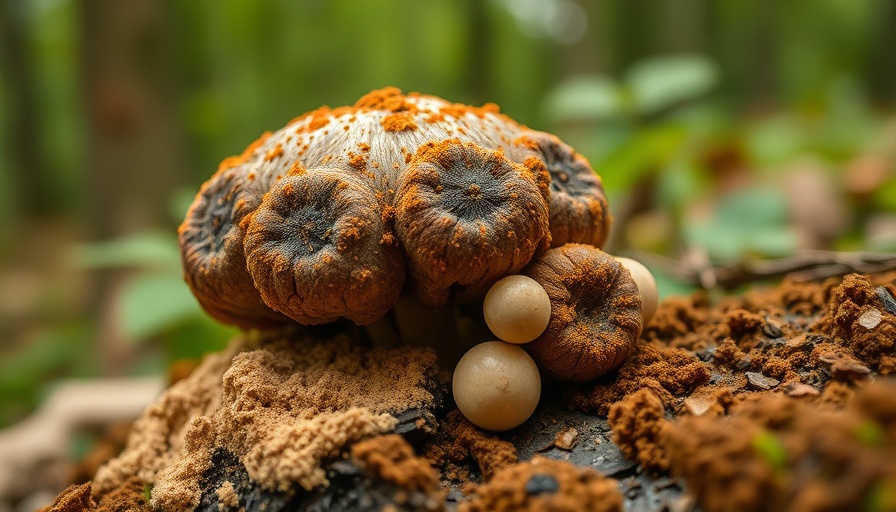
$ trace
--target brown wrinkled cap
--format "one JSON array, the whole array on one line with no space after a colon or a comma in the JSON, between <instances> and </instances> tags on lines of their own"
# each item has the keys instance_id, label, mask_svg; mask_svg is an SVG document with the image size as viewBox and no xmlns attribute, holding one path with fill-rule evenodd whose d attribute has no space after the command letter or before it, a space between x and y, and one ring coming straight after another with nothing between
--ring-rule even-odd
<instances>
[{"instance_id":1,"label":"brown wrinkled cap","mask_svg":"<svg viewBox=\"0 0 896 512\"><path fill-rule=\"evenodd\" d=\"M344 171L322 169L313 171L295 173L282 179L265 195L262 204L249 220L245 241L248 268L266 303L300 323L310 325L331 322L343 317L360 324L370 323L383 315L399 297L404 281L404 261L395 244L383 243L384 229L375 192L369 185Z\"/></svg>"},{"instance_id":2,"label":"brown wrinkled cap","mask_svg":"<svg viewBox=\"0 0 896 512\"><path fill-rule=\"evenodd\" d=\"M538 187L547 178L536 169L510 162L502 153L455 140L423 144L412 159L396 196L396 233L408 256L415 294L422 303L434 306L445 301L454 285L482 290L504 275L516 272L523 268L537 251L545 249L549 241L546 187Z\"/></svg>"},{"instance_id":3,"label":"brown wrinkled cap","mask_svg":"<svg viewBox=\"0 0 896 512\"><path fill-rule=\"evenodd\" d=\"M552 247L558 247L567 243L581 243L602 247L609 233L611 222L608 203L601 180L584 157L553 135L541 132L530 132L515 141L517 147L515 153L524 155L528 152L534 153L545 165L550 176L550 229L552 237Z\"/></svg>"},{"instance_id":4,"label":"brown wrinkled cap","mask_svg":"<svg viewBox=\"0 0 896 512\"><path fill-rule=\"evenodd\" d=\"M185 280L204 309L213 317L225 323L247 328L271 326L288 321L286 317L271 309L262 299L247 269L242 242L244 234L234 219L238 211L237 205L243 192L243 188L248 182L239 169L224 169L216 174L202 186L185 220L178 230Z\"/></svg>"},{"instance_id":5,"label":"brown wrinkled cap","mask_svg":"<svg viewBox=\"0 0 896 512\"><path fill-rule=\"evenodd\" d=\"M641 330L641 302L637 286L629 272L611 256L592 246L581 244L569 244L551 249L523 272L543 286L551 301L551 319L544 333L537 339L523 346L546 373L555 378L574 381L591 380L619 366L633 351Z\"/></svg>"}]
</instances>

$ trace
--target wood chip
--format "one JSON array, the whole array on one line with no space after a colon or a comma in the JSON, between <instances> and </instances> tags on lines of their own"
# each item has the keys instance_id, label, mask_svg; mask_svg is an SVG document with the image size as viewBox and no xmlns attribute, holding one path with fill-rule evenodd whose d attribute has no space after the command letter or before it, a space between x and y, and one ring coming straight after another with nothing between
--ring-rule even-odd
<instances>
[{"instance_id":1,"label":"wood chip","mask_svg":"<svg viewBox=\"0 0 896 512\"><path fill-rule=\"evenodd\" d=\"M702 396L691 396L684 400L683 404L686 408L688 412L694 416L701 416L712 406L715 401L714 398Z\"/></svg>"},{"instance_id":2,"label":"wood chip","mask_svg":"<svg viewBox=\"0 0 896 512\"><path fill-rule=\"evenodd\" d=\"M820 395L820 393L817 389L810 385L795 381L794 381L787 384L785 391L787 395L793 397L816 396Z\"/></svg>"},{"instance_id":3,"label":"wood chip","mask_svg":"<svg viewBox=\"0 0 896 512\"><path fill-rule=\"evenodd\" d=\"M859 324L866 329L870 330L876 328L880 323L882 318L882 314L879 310L875 308L871 308L862 313L858 320Z\"/></svg>"},{"instance_id":4,"label":"wood chip","mask_svg":"<svg viewBox=\"0 0 896 512\"><path fill-rule=\"evenodd\" d=\"M564 450L572 450L578 439L579 433L574 427L569 427L557 433L554 444L558 448Z\"/></svg>"},{"instance_id":5,"label":"wood chip","mask_svg":"<svg viewBox=\"0 0 896 512\"><path fill-rule=\"evenodd\" d=\"M755 387L761 389L769 389L775 387L780 384L779 380L772 378L756 372L744 372L750 384Z\"/></svg>"}]
</instances>

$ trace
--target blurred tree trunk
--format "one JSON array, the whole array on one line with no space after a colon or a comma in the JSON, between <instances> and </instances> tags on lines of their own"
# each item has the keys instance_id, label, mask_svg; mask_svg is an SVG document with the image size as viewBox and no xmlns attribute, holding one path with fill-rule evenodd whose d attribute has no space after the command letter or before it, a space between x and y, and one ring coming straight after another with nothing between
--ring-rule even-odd
<instances>
[{"instance_id":1,"label":"blurred tree trunk","mask_svg":"<svg viewBox=\"0 0 896 512\"><path fill-rule=\"evenodd\" d=\"M87 137L89 166L89 219L93 237L99 238L115 236L151 226L158 226L168 220L165 203L173 187L186 182L172 84L173 63L167 46L167 3L154 0L81 0L85 100L89 125Z\"/></svg>"},{"instance_id":2,"label":"blurred tree trunk","mask_svg":"<svg viewBox=\"0 0 896 512\"><path fill-rule=\"evenodd\" d=\"M13 181L14 191L10 196L17 203L13 211L17 211L24 217L45 213L57 203L47 172L46 160L43 156L39 121L37 87L34 73L33 62L27 39L32 1L28 0L7 0L0 3L0 47L7 100L6 105L10 112L5 121L7 125L4 130L8 136L10 167L7 171Z\"/></svg>"},{"instance_id":3,"label":"blurred tree trunk","mask_svg":"<svg viewBox=\"0 0 896 512\"><path fill-rule=\"evenodd\" d=\"M896 46L896 2L890 1L877 2L879 10L871 39L869 64L866 70L866 75L872 97L880 101L885 102L892 106L896 103L896 66L894 66L893 50Z\"/></svg>"},{"instance_id":4,"label":"blurred tree trunk","mask_svg":"<svg viewBox=\"0 0 896 512\"><path fill-rule=\"evenodd\" d=\"M491 76L492 72L489 60L492 58L490 39L490 29L486 2L479 0L468 0L465 7L470 25L469 33L471 38L469 42L467 59L469 63L467 75L471 91L476 99L475 103L482 103L488 101L491 96Z\"/></svg>"},{"instance_id":5,"label":"blurred tree trunk","mask_svg":"<svg viewBox=\"0 0 896 512\"><path fill-rule=\"evenodd\" d=\"M80 0L83 64L83 81L88 124L87 142L88 216L89 235L95 239L106 239L148 228L170 225L168 202L173 188L186 182L172 84L172 52L167 48L168 32L167 2L152 0ZM96 318L100 318L100 352L109 371L121 368L134 349L120 340L120 327L107 319L113 318L116 283L120 281L121 273L105 273L98 276L91 303Z\"/></svg>"}]
</instances>

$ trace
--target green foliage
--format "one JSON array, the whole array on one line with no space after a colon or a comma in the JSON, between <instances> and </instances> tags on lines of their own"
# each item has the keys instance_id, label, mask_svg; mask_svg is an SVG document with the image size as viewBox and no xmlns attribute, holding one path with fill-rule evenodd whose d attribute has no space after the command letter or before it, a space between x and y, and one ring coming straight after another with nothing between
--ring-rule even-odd
<instances>
[{"instance_id":1,"label":"green foliage","mask_svg":"<svg viewBox=\"0 0 896 512\"><path fill-rule=\"evenodd\" d=\"M75 266L86 269L135 268L158 268L173 272L180 270L180 255L175 234L156 231L149 232L139 233L114 240L80 245L73 248L71 254L72 259Z\"/></svg>"},{"instance_id":2,"label":"green foliage","mask_svg":"<svg viewBox=\"0 0 896 512\"><path fill-rule=\"evenodd\" d=\"M621 81L600 75L590 75L575 77L559 83L546 97L544 104L547 118L555 122L562 122L574 120L611 120L615 118L630 119L656 114L684 102L698 98L712 91L718 85L719 73L713 62L703 57L692 55L658 57L638 62L631 67Z\"/></svg>"},{"instance_id":3,"label":"green foliage","mask_svg":"<svg viewBox=\"0 0 896 512\"><path fill-rule=\"evenodd\" d=\"M544 109L546 117L554 122L582 120L608 119L621 115L624 110L622 93L617 83L608 77L591 75L569 79L555 86L546 97L544 101Z\"/></svg>"},{"instance_id":4,"label":"green foliage","mask_svg":"<svg viewBox=\"0 0 896 512\"><path fill-rule=\"evenodd\" d=\"M97 363L94 358L84 352L84 347L89 346L91 329L85 321L76 321L40 329L27 338L19 350L13 352L0 359L0 396L5 397L0 404L0 426L9 424L19 419L36 406L46 391L52 377L56 375L83 376L95 374Z\"/></svg>"},{"instance_id":5,"label":"green foliage","mask_svg":"<svg viewBox=\"0 0 896 512\"><path fill-rule=\"evenodd\" d=\"M786 449L779 438L774 433L764 430L755 435L752 439L752 445L757 454L775 471L779 472L787 469L788 463L788 455Z\"/></svg>"},{"instance_id":6,"label":"green foliage","mask_svg":"<svg viewBox=\"0 0 896 512\"><path fill-rule=\"evenodd\" d=\"M710 92L719 84L719 71L714 63L703 57L690 55L691 56L657 57L636 62L629 70L625 80L631 93L635 110L641 115L654 114L682 102L700 97Z\"/></svg>"},{"instance_id":7,"label":"green foliage","mask_svg":"<svg viewBox=\"0 0 896 512\"><path fill-rule=\"evenodd\" d=\"M156 272L139 275L130 280L123 291L120 306L120 316L125 336L131 340L146 340L169 330L202 313L195 299L179 276Z\"/></svg>"},{"instance_id":8,"label":"green foliage","mask_svg":"<svg viewBox=\"0 0 896 512\"><path fill-rule=\"evenodd\" d=\"M738 190L724 198L712 217L702 222L694 222L684 227L685 239L695 247L705 247L713 261L728 262L735 262L747 255L766 257L776 257L785 256L792 253L796 246L795 234L789 229L788 218L787 199L780 190L763 188Z\"/></svg>"},{"instance_id":9,"label":"green foliage","mask_svg":"<svg viewBox=\"0 0 896 512\"><path fill-rule=\"evenodd\" d=\"M875 484L867 495L863 510L867 512L888 512L896 510L896 482L891 478L882 478Z\"/></svg>"},{"instance_id":10,"label":"green foliage","mask_svg":"<svg viewBox=\"0 0 896 512\"><path fill-rule=\"evenodd\" d=\"M879 447L883 445L886 439L886 434L880 424L870 420L862 423L858 428L855 433L856 436L861 443L869 447Z\"/></svg>"},{"instance_id":11,"label":"green foliage","mask_svg":"<svg viewBox=\"0 0 896 512\"><path fill-rule=\"evenodd\" d=\"M182 274L179 248L175 234L150 231L111 241L81 245L73 250L72 257L77 264L86 269L130 269L134 271L120 291L119 305L115 315L126 339L134 343L161 342L166 346L169 359L195 358L210 350L218 349L237 331L217 325L201 309L183 279ZM174 209L181 210L181 204Z\"/></svg>"}]
</instances>

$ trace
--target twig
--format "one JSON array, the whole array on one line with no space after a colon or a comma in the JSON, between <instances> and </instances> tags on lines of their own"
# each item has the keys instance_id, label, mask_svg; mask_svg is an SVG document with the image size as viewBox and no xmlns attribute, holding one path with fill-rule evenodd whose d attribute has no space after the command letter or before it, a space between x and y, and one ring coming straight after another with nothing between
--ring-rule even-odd
<instances>
[{"instance_id":1,"label":"twig","mask_svg":"<svg viewBox=\"0 0 896 512\"><path fill-rule=\"evenodd\" d=\"M644 252L633 252L632 256L649 266L653 266L674 279L700 288L709 289L719 288L727 290L746 284L762 281L781 279L786 276L799 281L810 281L845 275L853 272L870 274L896 270L896 253L854 252L840 252L813 250L802 251L789 257L771 260L748 260L738 264L717 266L712 265L705 251L692 250L679 260L675 260L656 254Z\"/></svg>"}]
</instances>

